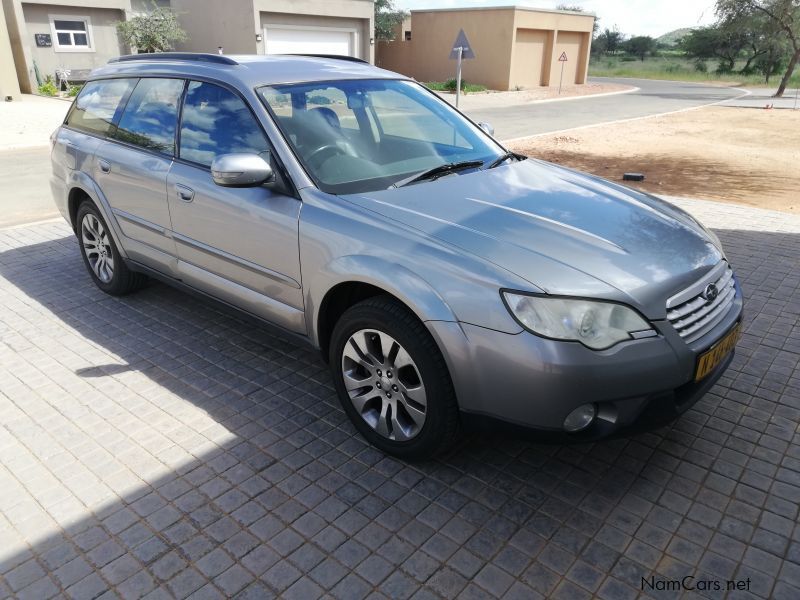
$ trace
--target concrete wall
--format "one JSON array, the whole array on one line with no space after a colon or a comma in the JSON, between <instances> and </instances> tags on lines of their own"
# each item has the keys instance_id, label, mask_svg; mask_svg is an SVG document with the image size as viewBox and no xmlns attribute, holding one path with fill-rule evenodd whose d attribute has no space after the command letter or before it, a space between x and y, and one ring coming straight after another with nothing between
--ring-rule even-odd
<instances>
[{"instance_id":1,"label":"concrete wall","mask_svg":"<svg viewBox=\"0 0 800 600\"><path fill-rule=\"evenodd\" d=\"M553 30L517 28L516 45L513 56L511 78L515 85L526 88L547 85L550 71L552 38L554 34Z\"/></svg>"},{"instance_id":2,"label":"concrete wall","mask_svg":"<svg viewBox=\"0 0 800 600\"><path fill-rule=\"evenodd\" d=\"M186 32L188 37L187 41L176 45L176 50L199 52L209 52L216 53L219 46L223 46L225 54L254 54L257 50L255 35L258 30L253 11L253 0L171 0L171 6L176 12L181 26Z\"/></svg>"},{"instance_id":3,"label":"concrete wall","mask_svg":"<svg viewBox=\"0 0 800 600\"><path fill-rule=\"evenodd\" d=\"M561 66L557 59L562 51L567 51L569 61L565 66L564 83L585 83L594 16L585 14L508 7L500 8L411 11L411 41L398 40L379 44L376 65L411 76L421 81L443 81L455 77L456 65L448 57L459 30L463 29L476 55L476 59L464 61L462 75L466 81L485 85L492 89L504 90L545 85L557 85Z\"/></svg>"},{"instance_id":4,"label":"concrete wall","mask_svg":"<svg viewBox=\"0 0 800 600\"><path fill-rule=\"evenodd\" d=\"M413 72L407 73L420 81L444 81L455 77L457 61L449 59L450 52L460 30L463 29L477 58L463 61L462 76L467 82L481 83L493 89L507 89L509 79L512 38L508 33L513 31L514 9L481 10L441 11L412 11L411 22L412 41L395 41L390 44L409 44L412 48ZM396 62L387 55L381 55L378 66L392 70Z\"/></svg>"},{"instance_id":5,"label":"concrete wall","mask_svg":"<svg viewBox=\"0 0 800 600\"><path fill-rule=\"evenodd\" d=\"M32 60L36 60L41 76L54 75L56 68L61 67L71 69L90 69L106 64L109 59L125 53L125 48L119 44L115 23L125 19L124 11L116 9L107 9L72 7L60 5L45 5L24 3L23 12L28 36L30 40L30 51ZM56 42L53 37L53 47L45 48L37 48L32 37L37 33L51 33L50 15L69 17L88 17L91 21L90 31L92 50L79 52L59 52L56 47Z\"/></svg>"},{"instance_id":6,"label":"concrete wall","mask_svg":"<svg viewBox=\"0 0 800 600\"><path fill-rule=\"evenodd\" d=\"M24 92L35 91L37 86L33 65L34 59L42 76L53 75L57 67L72 69L90 69L106 63L109 58L117 56L126 50L119 45L114 22L125 19L126 13L130 11L130 0L62 0L56 3L45 0L2 0L8 28L8 33L20 88ZM92 46L91 50L74 52L58 52L53 38L53 48L36 48L34 34L41 33L51 34L50 15L88 17L91 21L90 35Z\"/></svg>"},{"instance_id":7,"label":"concrete wall","mask_svg":"<svg viewBox=\"0 0 800 600\"><path fill-rule=\"evenodd\" d=\"M514 32L515 36L514 53L512 60L513 67L509 84L509 88L522 87L531 87L531 81L539 80L541 85L558 85L561 71L561 64L558 59L562 52L566 51L568 59L564 66L564 84L585 83L586 79L594 17L590 15L557 11L529 10L516 10L515 15ZM543 30L549 32L540 68L538 54L529 55L529 30ZM538 71L540 76L531 75L531 71Z\"/></svg>"},{"instance_id":8,"label":"concrete wall","mask_svg":"<svg viewBox=\"0 0 800 600\"><path fill-rule=\"evenodd\" d=\"M264 26L269 23L292 25L301 25L339 27L355 27L358 33L360 57L373 61L374 55L372 43L374 15L372 0L224 0L171 0L171 5L177 13L181 25L188 35L188 40L176 46L178 50L201 52L216 52L219 46L223 46L225 54L244 54L265 53L265 41L258 42L256 36L263 36Z\"/></svg>"},{"instance_id":9,"label":"concrete wall","mask_svg":"<svg viewBox=\"0 0 800 600\"><path fill-rule=\"evenodd\" d=\"M4 101L6 97L10 96L14 99L18 99L20 95L20 90L16 68L12 51L12 47L8 32L11 28L6 23L5 11L2 3L0 3L0 101Z\"/></svg>"}]
</instances>

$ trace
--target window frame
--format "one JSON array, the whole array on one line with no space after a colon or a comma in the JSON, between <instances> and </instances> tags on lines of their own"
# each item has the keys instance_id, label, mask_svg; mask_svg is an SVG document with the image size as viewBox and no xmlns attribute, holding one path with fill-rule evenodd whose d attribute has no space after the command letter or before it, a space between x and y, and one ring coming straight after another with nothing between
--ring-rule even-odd
<instances>
[{"instance_id":1,"label":"window frame","mask_svg":"<svg viewBox=\"0 0 800 600\"><path fill-rule=\"evenodd\" d=\"M91 16L61 15L48 15L53 42L53 51L59 53L95 53L94 37ZM58 38L58 33L69 33L74 43L74 30L59 30L56 28L55 21L64 21L83 22L86 28L85 33L87 37L87 45L61 45Z\"/></svg>"}]
</instances>

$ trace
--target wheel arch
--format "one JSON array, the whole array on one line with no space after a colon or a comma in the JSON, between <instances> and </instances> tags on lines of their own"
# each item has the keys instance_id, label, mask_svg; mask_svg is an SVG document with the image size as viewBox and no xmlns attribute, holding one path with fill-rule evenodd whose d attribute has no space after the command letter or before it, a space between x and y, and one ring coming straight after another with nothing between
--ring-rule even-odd
<instances>
[{"instance_id":1,"label":"wheel arch","mask_svg":"<svg viewBox=\"0 0 800 600\"><path fill-rule=\"evenodd\" d=\"M72 229L76 232L78 228L77 217L78 208L83 201L87 200L92 202L101 214L108 227L120 254L127 259L127 253L121 241L122 233L114 216L110 205L92 179L82 172L75 172L68 183L69 190L67 196L67 212Z\"/></svg>"},{"instance_id":2,"label":"wheel arch","mask_svg":"<svg viewBox=\"0 0 800 600\"><path fill-rule=\"evenodd\" d=\"M401 265L386 262L374 257L347 256L336 260L329 266L325 283L317 287L321 293L308 292L306 306L310 308L311 322L309 326L310 339L322 350L323 356L327 358L331 334L337 321L348 308L361 301L377 295L388 295L403 305L416 316L423 324L427 321L457 321L456 316L441 296L424 279ZM392 273L391 279L380 277L380 273Z\"/></svg>"}]
</instances>

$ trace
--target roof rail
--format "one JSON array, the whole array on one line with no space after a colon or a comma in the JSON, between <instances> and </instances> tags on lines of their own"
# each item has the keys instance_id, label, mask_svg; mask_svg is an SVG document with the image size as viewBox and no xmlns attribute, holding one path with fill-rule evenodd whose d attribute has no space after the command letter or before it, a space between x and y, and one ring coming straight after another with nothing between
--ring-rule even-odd
<instances>
[{"instance_id":1,"label":"roof rail","mask_svg":"<svg viewBox=\"0 0 800 600\"><path fill-rule=\"evenodd\" d=\"M239 63L227 56L217 54L205 53L175 52L162 52L158 53L148 53L120 56L109 60L110 63L159 60L172 61L190 61L212 63L230 65L238 65Z\"/></svg>"},{"instance_id":2,"label":"roof rail","mask_svg":"<svg viewBox=\"0 0 800 600\"><path fill-rule=\"evenodd\" d=\"M286 56L299 56L313 58L319 58L341 60L345 61L361 63L366 64L370 64L369 62L363 59L347 55L319 54L287 54Z\"/></svg>"}]
</instances>

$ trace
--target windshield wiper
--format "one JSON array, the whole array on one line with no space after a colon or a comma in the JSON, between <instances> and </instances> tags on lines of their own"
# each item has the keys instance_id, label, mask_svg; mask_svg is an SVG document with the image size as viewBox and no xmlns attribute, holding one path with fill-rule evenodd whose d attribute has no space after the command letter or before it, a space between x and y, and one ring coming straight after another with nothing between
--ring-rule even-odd
<instances>
[{"instance_id":1,"label":"windshield wiper","mask_svg":"<svg viewBox=\"0 0 800 600\"><path fill-rule=\"evenodd\" d=\"M489 164L485 169L491 169L496 167L500 165L507 160L514 158L519 161L528 159L527 157L511 151L507 151Z\"/></svg>"},{"instance_id":2,"label":"windshield wiper","mask_svg":"<svg viewBox=\"0 0 800 600\"><path fill-rule=\"evenodd\" d=\"M427 180L433 181L447 174L471 168L476 168L482 166L484 161L477 160L466 161L447 163L432 168L399 181L391 185L390 188L398 188L409 184Z\"/></svg>"}]
</instances>

